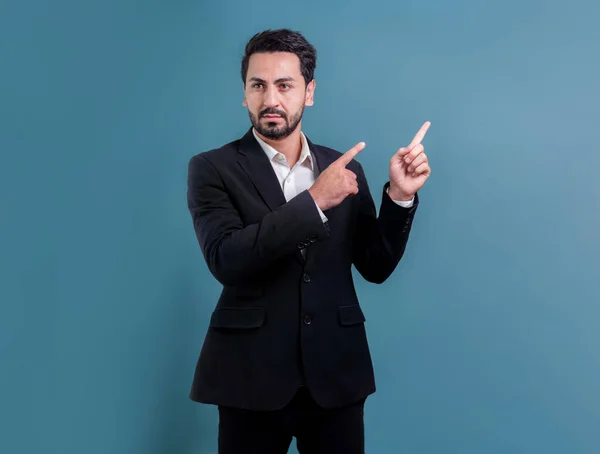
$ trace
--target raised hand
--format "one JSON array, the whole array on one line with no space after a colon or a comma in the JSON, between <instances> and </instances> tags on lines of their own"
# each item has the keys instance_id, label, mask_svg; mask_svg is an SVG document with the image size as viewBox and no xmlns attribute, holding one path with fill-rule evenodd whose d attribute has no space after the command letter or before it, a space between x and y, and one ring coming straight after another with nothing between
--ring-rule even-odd
<instances>
[{"instance_id":1,"label":"raised hand","mask_svg":"<svg viewBox=\"0 0 600 454\"><path fill-rule=\"evenodd\" d=\"M391 158L389 175L390 181L390 187L388 193L393 200L407 201L412 199L417 191L422 187L429 176L431 172L428 162L428 158L424 152L424 148L421 142L430 126L431 122L425 122L408 146L400 148Z\"/></svg>"},{"instance_id":2,"label":"raised hand","mask_svg":"<svg viewBox=\"0 0 600 454\"><path fill-rule=\"evenodd\" d=\"M360 142L342 155L325 169L319 176L311 188L308 190L319 207L323 211L338 205L347 197L358 193L357 175L345 167L365 148L365 142Z\"/></svg>"}]
</instances>

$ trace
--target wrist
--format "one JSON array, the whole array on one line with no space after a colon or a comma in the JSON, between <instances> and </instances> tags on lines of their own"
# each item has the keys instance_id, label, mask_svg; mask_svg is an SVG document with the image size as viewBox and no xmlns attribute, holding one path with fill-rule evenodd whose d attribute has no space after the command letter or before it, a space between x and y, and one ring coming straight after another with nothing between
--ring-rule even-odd
<instances>
[{"instance_id":1,"label":"wrist","mask_svg":"<svg viewBox=\"0 0 600 454\"><path fill-rule=\"evenodd\" d=\"M308 189L309 194L310 194L313 199L315 203L319 208L319 209L323 210L323 205L317 193L311 189Z\"/></svg>"},{"instance_id":2,"label":"wrist","mask_svg":"<svg viewBox=\"0 0 600 454\"><path fill-rule=\"evenodd\" d=\"M393 200L398 201L406 202L410 201L414 198L414 194L406 194L396 188L395 188L390 185L388 192L389 197Z\"/></svg>"}]
</instances>

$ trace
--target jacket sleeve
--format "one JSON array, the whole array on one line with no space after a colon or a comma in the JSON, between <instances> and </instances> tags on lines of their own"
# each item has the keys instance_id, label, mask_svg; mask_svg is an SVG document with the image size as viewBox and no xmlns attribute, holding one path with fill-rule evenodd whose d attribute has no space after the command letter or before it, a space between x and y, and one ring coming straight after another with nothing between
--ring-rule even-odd
<instances>
[{"instance_id":1,"label":"jacket sleeve","mask_svg":"<svg viewBox=\"0 0 600 454\"><path fill-rule=\"evenodd\" d=\"M275 261L287 255L292 254L312 240L317 241L329 235L311 195L306 189L288 202L267 214L258 224L244 225L239 214L232 203L226 187L219 173L212 163L201 154L191 157L188 168L187 200L197 238L208 267L217 280L224 285L236 285L256 277Z\"/></svg>"},{"instance_id":2,"label":"jacket sleeve","mask_svg":"<svg viewBox=\"0 0 600 454\"><path fill-rule=\"evenodd\" d=\"M405 208L396 204L387 194L388 182L384 185L379 217L377 217L375 206L362 166L358 164L357 178L359 186L359 204L357 226L354 232L353 253L353 262L357 270L367 281L375 283L383 283L392 273L403 256L409 236L411 226L419 201L417 193L412 207Z\"/></svg>"}]
</instances>

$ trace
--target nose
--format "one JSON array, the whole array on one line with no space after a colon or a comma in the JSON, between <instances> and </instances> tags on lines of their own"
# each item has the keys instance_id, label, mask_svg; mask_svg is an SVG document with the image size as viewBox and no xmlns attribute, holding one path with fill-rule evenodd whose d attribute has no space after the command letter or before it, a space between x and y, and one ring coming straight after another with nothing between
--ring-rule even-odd
<instances>
[{"instance_id":1,"label":"nose","mask_svg":"<svg viewBox=\"0 0 600 454\"><path fill-rule=\"evenodd\" d=\"M276 90L267 88L264 93L264 97L263 102L265 107L270 108L277 106L278 106L278 101L277 94Z\"/></svg>"}]
</instances>

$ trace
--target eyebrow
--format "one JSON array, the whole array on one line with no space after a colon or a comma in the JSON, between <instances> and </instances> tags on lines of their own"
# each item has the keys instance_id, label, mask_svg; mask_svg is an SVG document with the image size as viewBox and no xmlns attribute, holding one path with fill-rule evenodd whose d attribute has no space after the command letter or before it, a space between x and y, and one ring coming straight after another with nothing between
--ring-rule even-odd
<instances>
[{"instance_id":1,"label":"eyebrow","mask_svg":"<svg viewBox=\"0 0 600 454\"><path fill-rule=\"evenodd\" d=\"M294 81L295 79L292 77L283 77L285 78L280 78L274 81L274 83L278 83ZM261 83L265 83L266 81L260 78L256 77L251 77L249 81L253 81Z\"/></svg>"}]
</instances>

